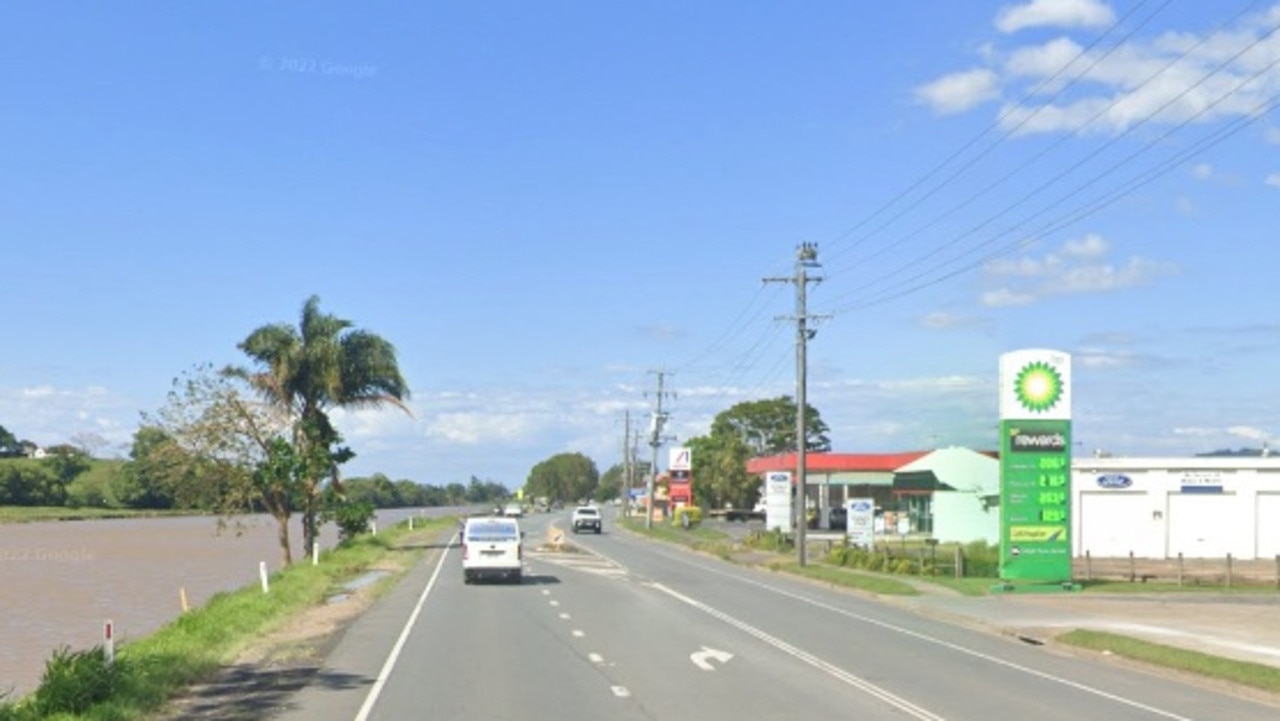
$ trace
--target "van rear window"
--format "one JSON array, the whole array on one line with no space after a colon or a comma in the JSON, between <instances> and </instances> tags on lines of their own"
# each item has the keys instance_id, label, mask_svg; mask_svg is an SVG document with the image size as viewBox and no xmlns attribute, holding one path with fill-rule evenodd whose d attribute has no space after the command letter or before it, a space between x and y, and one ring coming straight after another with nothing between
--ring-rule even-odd
<instances>
[{"instance_id":1,"label":"van rear window","mask_svg":"<svg viewBox=\"0 0 1280 721\"><path fill-rule=\"evenodd\" d=\"M519 540L516 525L509 523L487 522L473 522L466 527L466 539L470 541L486 542Z\"/></svg>"}]
</instances>

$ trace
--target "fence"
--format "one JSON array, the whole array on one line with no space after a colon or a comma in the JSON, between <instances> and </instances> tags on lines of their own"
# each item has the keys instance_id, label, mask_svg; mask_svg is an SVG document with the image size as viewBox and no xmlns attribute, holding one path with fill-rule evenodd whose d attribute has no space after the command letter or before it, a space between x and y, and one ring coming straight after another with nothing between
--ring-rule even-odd
<instances>
[{"instance_id":1,"label":"fence","mask_svg":"<svg viewBox=\"0 0 1280 721\"><path fill-rule=\"evenodd\" d=\"M1169 583L1181 586L1211 585L1231 587L1235 585L1273 585L1280 590L1280 554L1273 559L1236 560L1229 554L1221 558L1184 558L1181 553L1176 558L1162 559L1140 558L1131 553L1126 557L1096 558L1086 551L1085 556L1074 558L1073 569L1075 577L1086 581L1099 580L1118 580L1139 583Z\"/></svg>"}]
</instances>

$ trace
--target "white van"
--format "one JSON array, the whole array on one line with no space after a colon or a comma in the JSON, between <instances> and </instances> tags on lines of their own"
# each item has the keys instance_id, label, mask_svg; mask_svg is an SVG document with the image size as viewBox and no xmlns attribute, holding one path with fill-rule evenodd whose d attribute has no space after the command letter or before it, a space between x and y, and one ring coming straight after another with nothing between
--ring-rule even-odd
<instances>
[{"instance_id":1,"label":"white van","mask_svg":"<svg viewBox=\"0 0 1280 721\"><path fill-rule=\"evenodd\" d=\"M467 519L462 534L462 562L465 582L469 583L473 580L483 578L503 578L517 583L521 581L523 556L522 537L518 521L514 518L498 517L477 517Z\"/></svg>"}]
</instances>

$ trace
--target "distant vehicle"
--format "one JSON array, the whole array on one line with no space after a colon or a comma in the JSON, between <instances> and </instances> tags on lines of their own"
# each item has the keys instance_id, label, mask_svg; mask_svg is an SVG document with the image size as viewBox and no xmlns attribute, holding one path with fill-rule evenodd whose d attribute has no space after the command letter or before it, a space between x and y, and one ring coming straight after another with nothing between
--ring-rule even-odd
<instances>
[{"instance_id":1,"label":"distant vehicle","mask_svg":"<svg viewBox=\"0 0 1280 721\"><path fill-rule=\"evenodd\" d=\"M835 506L830 509L828 514L829 528L832 530L847 530L847 508L843 506Z\"/></svg>"},{"instance_id":2,"label":"distant vehicle","mask_svg":"<svg viewBox=\"0 0 1280 721\"><path fill-rule=\"evenodd\" d=\"M602 518L598 509L591 506L580 506L574 510L572 517L572 529L575 534L585 530L591 530L598 534L602 533Z\"/></svg>"},{"instance_id":3,"label":"distant vehicle","mask_svg":"<svg viewBox=\"0 0 1280 721\"><path fill-rule=\"evenodd\" d=\"M521 518L523 515L523 508L521 504L513 502L506 505L502 511L502 515L511 518Z\"/></svg>"},{"instance_id":4,"label":"distant vehicle","mask_svg":"<svg viewBox=\"0 0 1280 721\"><path fill-rule=\"evenodd\" d=\"M465 582L486 578L499 578L518 583L522 577L523 549L522 534L517 520L503 517L474 517L466 520L462 535L462 562Z\"/></svg>"}]
</instances>

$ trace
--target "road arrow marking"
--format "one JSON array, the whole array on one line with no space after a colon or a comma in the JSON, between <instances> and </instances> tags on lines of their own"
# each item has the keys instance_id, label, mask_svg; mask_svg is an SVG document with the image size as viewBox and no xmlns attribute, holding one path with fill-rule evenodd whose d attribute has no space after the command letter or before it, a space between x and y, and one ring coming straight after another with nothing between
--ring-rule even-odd
<instances>
[{"instance_id":1,"label":"road arrow marking","mask_svg":"<svg viewBox=\"0 0 1280 721\"><path fill-rule=\"evenodd\" d=\"M713 649L703 646L701 651L690 654L691 661L702 670L714 672L715 668L710 661L714 660L724 665L735 656L731 653Z\"/></svg>"}]
</instances>

